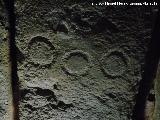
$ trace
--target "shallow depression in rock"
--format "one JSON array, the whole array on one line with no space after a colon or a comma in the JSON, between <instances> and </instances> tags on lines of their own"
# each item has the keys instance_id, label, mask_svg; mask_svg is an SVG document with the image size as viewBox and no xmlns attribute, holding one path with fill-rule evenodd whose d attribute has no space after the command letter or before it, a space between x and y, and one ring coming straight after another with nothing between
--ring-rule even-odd
<instances>
[{"instance_id":1,"label":"shallow depression in rock","mask_svg":"<svg viewBox=\"0 0 160 120\"><path fill-rule=\"evenodd\" d=\"M30 59L31 57L31 61L35 63L44 65L45 64L50 64L53 60L54 51L54 47L51 42L48 42L50 41L46 38L41 36L37 36L33 38L32 38L29 44L29 49L28 47L29 54L28 52Z\"/></svg>"},{"instance_id":2,"label":"shallow depression in rock","mask_svg":"<svg viewBox=\"0 0 160 120\"><path fill-rule=\"evenodd\" d=\"M64 55L62 59L63 61L63 66L65 70L68 74L75 75L83 75L87 73L90 67L90 58L89 54L80 50L74 50L70 52L69 52Z\"/></svg>"},{"instance_id":3,"label":"shallow depression in rock","mask_svg":"<svg viewBox=\"0 0 160 120\"><path fill-rule=\"evenodd\" d=\"M123 53L117 51L113 51L113 52L106 54L103 59L103 66L106 73L111 76L119 76L121 75L126 71L127 67L127 59L123 54Z\"/></svg>"},{"instance_id":4,"label":"shallow depression in rock","mask_svg":"<svg viewBox=\"0 0 160 120\"><path fill-rule=\"evenodd\" d=\"M73 71L79 72L81 70L87 65L88 65L88 63L82 56L78 55L74 56L71 56L67 63L68 68Z\"/></svg>"}]
</instances>

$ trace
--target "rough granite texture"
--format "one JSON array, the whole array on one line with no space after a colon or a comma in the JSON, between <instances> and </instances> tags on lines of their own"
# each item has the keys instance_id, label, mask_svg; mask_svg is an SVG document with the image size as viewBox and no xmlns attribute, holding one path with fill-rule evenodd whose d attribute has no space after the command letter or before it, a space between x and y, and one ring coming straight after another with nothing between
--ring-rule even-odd
<instances>
[{"instance_id":1,"label":"rough granite texture","mask_svg":"<svg viewBox=\"0 0 160 120\"><path fill-rule=\"evenodd\" d=\"M16 42L18 54L18 74L20 82L20 92L21 94L19 107L20 111L19 115L21 120L131 120L132 113L135 102L135 97L138 91L139 82L142 78L142 74L144 70L144 58L147 50L147 46L150 41L151 30L152 26L152 15L155 10L150 7L139 7L115 6L109 7L91 6L90 0L86 1L82 0L17 0L15 4L16 10L16 27L17 31L16 38Z\"/></svg>"},{"instance_id":2,"label":"rough granite texture","mask_svg":"<svg viewBox=\"0 0 160 120\"><path fill-rule=\"evenodd\" d=\"M8 27L6 11L4 5L1 0L0 3L0 120L11 120L12 116L12 98L11 85L10 70L9 53L9 47L8 32L7 27Z\"/></svg>"}]
</instances>

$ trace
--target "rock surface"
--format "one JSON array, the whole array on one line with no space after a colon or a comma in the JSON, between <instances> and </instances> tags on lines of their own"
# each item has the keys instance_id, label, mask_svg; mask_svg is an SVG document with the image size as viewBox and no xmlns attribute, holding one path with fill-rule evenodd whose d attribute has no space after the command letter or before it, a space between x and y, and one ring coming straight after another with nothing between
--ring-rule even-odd
<instances>
[{"instance_id":1,"label":"rock surface","mask_svg":"<svg viewBox=\"0 0 160 120\"><path fill-rule=\"evenodd\" d=\"M92 6L90 0L88 1L79 0L75 2L71 0L22 0L17 0L15 5L17 18L16 25L17 32L16 41L19 55L18 56L18 72L20 83L20 91L21 95L19 107L20 111L19 115L21 120L131 120L132 113L135 102L135 98L138 91L139 82L142 78L142 74L144 70L145 56L147 50L147 46L150 41L152 22L152 16L153 12L151 7L142 7L136 6L132 7L122 6L114 6L108 7Z\"/></svg>"},{"instance_id":2,"label":"rock surface","mask_svg":"<svg viewBox=\"0 0 160 120\"><path fill-rule=\"evenodd\" d=\"M8 33L9 33L7 28L8 28L7 16L4 4L1 0L0 2L0 120L11 120L12 118L12 102L11 79L10 69L9 52L9 44Z\"/></svg>"},{"instance_id":3,"label":"rock surface","mask_svg":"<svg viewBox=\"0 0 160 120\"><path fill-rule=\"evenodd\" d=\"M154 113L155 120L156 120L160 119L160 102L159 104L160 98L160 63L159 63L157 72L155 82L155 95L156 99Z\"/></svg>"}]
</instances>

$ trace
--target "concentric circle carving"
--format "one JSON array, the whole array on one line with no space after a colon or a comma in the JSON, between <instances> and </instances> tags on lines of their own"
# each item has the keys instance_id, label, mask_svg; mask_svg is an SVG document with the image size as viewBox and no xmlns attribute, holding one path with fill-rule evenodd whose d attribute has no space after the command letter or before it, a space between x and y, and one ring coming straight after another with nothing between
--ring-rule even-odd
<instances>
[{"instance_id":1,"label":"concentric circle carving","mask_svg":"<svg viewBox=\"0 0 160 120\"><path fill-rule=\"evenodd\" d=\"M64 55L62 59L63 63L63 68L66 73L70 75L86 75L88 72L91 66L91 58L89 54L80 50L74 50L70 52L68 52Z\"/></svg>"},{"instance_id":2,"label":"concentric circle carving","mask_svg":"<svg viewBox=\"0 0 160 120\"><path fill-rule=\"evenodd\" d=\"M103 56L101 62L102 60L102 65L103 71L104 71L106 75L113 77L117 77L122 75L127 69L128 65L128 57L120 50L111 50L108 52Z\"/></svg>"},{"instance_id":3,"label":"concentric circle carving","mask_svg":"<svg viewBox=\"0 0 160 120\"><path fill-rule=\"evenodd\" d=\"M29 43L28 50L28 55L31 61L36 64L44 65L51 64L53 60L55 57L55 48L49 40L50 39L41 36L37 36L33 38L32 38Z\"/></svg>"}]
</instances>

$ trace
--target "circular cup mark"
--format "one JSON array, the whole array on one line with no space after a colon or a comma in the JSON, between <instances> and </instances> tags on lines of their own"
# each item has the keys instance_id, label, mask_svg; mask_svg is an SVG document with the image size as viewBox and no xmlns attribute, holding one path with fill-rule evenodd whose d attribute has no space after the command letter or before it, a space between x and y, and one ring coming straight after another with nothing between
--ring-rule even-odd
<instances>
[{"instance_id":1,"label":"circular cup mark","mask_svg":"<svg viewBox=\"0 0 160 120\"><path fill-rule=\"evenodd\" d=\"M128 62L128 57L120 50L111 50L102 57L102 68L105 74L111 77L116 77L120 76L127 70Z\"/></svg>"},{"instance_id":2,"label":"circular cup mark","mask_svg":"<svg viewBox=\"0 0 160 120\"><path fill-rule=\"evenodd\" d=\"M63 63L63 68L66 73L70 75L76 75L74 76L82 75L86 75L91 66L91 62L90 55L87 53L80 50L74 50L70 52L69 52L64 55L62 59Z\"/></svg>"},{"instance_id":3,"label":"circular cup mark","mask_svg":"<svg viewBox=\"0 0 160 120\"><path fill-rule=\"evenodd\" d=\"M55 48L49 40L49 39L46 38L41 36L35 36L37 37L32 38L29 43L28 50L29 59L34 63L37 64L44 65L51 64L55 56Z\"/></svg>"}]
</instances>

